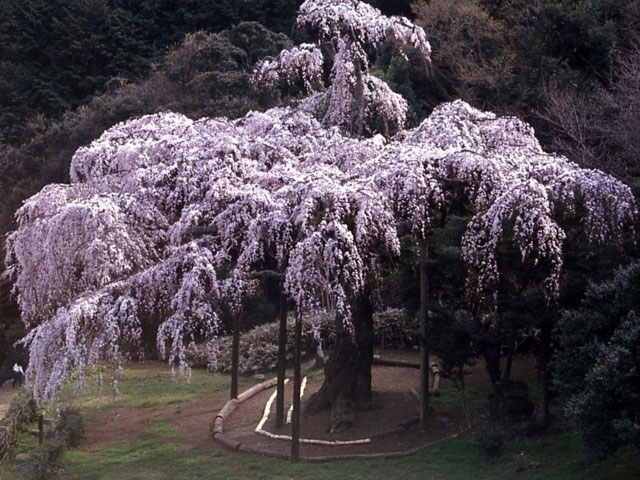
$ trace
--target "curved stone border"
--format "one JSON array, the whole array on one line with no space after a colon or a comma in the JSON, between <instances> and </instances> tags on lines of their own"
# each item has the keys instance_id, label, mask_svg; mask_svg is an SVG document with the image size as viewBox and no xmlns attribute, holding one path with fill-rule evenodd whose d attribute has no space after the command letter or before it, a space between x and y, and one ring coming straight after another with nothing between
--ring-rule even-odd
<instances>
[{"instance_id":1,"label":"curved stone border","mask_svg":"<svg viewBox=\"0 0 640 480\"><path fill-rule=\"evenodd\" d=\"M277 385L277 377L273 379L263 382L252 387L241 394L235 399L228 401L216 416L212 425L212 434L215 441L232 450L287 460L291 460L291 455L263 448L247 446L235 440L229 438L224 435L224 420L236 409L239 404L244 402L262 391ZM399 458L413 455L430 444L426 444L406 451L380 453L360 454L348 454L324 456L301 456L300 460L311 463L318 463L332 461L359 459L388 458ZM383 434L399 433L399 429L395 429L388 432L383 432ZM453 434L438 441L456 437L459 434Z\"/></svg>"},{"instance_id":2,"label":"curved stone border","mask_svg":"<svg viewBox=\"0 0 640 480\"><path fill-rule=\"evenodd\" d=\"M236 408L239 404L251 398L265 389L273 387L277 384L277 378L272 379L255 385L239 395L237 399L230 399L217 414L212 425L212 433L213 437L222 443L227 442L235 442L223 436L224 421Z\"/></svg>"},{"instance_id":3,"label":"curved stone border","mask_svg":"<svg viewBox=\"0 0 640 480\"><path fill-rule=\"evenodd\" d=\"M306 375L301 382L300 393L300 399L301 401L308 381L308 377ZM292 422L293 408L293 401L290 407L287 412L287 416L286 421L287 424L291 424Z\"/></svg>"},{"instance_id":4,"label":"curved stone border","mask_svg":"<svg viewBox=\"0 0 640 480\"><path fill-rule=\"evenodd\" d=\"M420 363L401 360L383 358L379 355L373 355L373 365L395 367L420 369Z\"/></svg>"},{"instance_id":5,"label":"curved stone border","mask_svg":"<svg viewBox=\"0 0 640 480\"><path fill-rule=\"evenodd\" d=\"M266 436L273 439L279 440L292 441L292 436L275 434L267 431L262 428L267 420L273 403L277 395L277 390L270 397L265 406L262 418L255 429L255 433ZM354 445L371 443L371 438L358 439L354 440L328 440L314 439L300 438L300 444L306 444L332 446Z\"/></svg>"}]
</instances>

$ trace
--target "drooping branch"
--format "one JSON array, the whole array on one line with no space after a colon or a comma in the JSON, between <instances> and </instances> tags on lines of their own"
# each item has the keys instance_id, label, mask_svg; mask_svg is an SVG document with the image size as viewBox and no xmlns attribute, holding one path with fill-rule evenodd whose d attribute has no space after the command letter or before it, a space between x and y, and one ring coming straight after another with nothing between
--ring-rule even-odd
<instances>
[{"instance_id":1,"label":"drooping branch","mask_svg":"<svg viewBox=\"0 0 640 480\"><path fill-rule=\"evenodd\" d=\"M322 79L324 59L321 50L314 44L302 44L283 51L275 58L266 58L259 62L255 68L251 81L255 86L274 88L282 84L290 86L300 81L306 93L311 93L319 88L324 87Z\"/></svg>"}]
</instances>

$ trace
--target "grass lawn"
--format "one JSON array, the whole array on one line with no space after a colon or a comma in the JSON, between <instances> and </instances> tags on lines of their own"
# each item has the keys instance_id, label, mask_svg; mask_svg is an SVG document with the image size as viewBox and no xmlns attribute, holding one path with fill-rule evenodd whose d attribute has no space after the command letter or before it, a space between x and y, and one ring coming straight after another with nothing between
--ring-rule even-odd
<instances>
[{"instance_id":1,"label":"grass lawn","mask_svg":"<svg viewBox=\"0 0 640 480\"><path fill-rule=\"evenodd\" d=\"M364 479L401 479L467 480L534 479L539 480L564 479L577 479L628 480L635 477L633 472L638 466L629 455L621 455L601 464L588 466L581 455L579 443L574 435L566 433L555 436L543 444L522 448L510 446L499 460L488 459L471 441L458 439L443 440L424 449L414 456L398 459L336 462L319 464L293 464L273 459L267 459L216 449L206 453L186 450L171 441L172 431L160 426L142 433L134 445L114 444L96 451L69 451L66 456L67 469L60 479L115 480L206 479ZM512 473L508 465L524 451L527 461L534 460L542 465L536 470L530 469L521 473Z\"/></svg>"},{"instance_id":2,"label":"grass lawn","mask_svg":"<svg viewBox=\"0 0 640 480\"><path fill-rule=\"evenodd\" d=\"M185 403L229 388L229 377L225 375L217 375L201 369L194 369L190 377L186 378L166 367L155 362L140 364L133 364L124 369L120 378L117 383L117 393L109 380L101 388L93 382L89 383L87 387L80 395L69 384L61 394L60 401L63 405L86 409L109 408L146 408Z\"/></svg>"},{"instance_id":3,"label":"grass lawn","mask_svg":"<svg viewBox=\"0 0 640 480\"><path fill-rule=\"evenodd\" d=\"M245 479L390 479L453 480L488 479L584 480L588 479L627 480L640 477L640 462L629 452L623 452L600 464L588 464L582 454L580 442L572 433L563 432L550 435L543 442L507 445L500 459L489 459L472 441L463 438L442 440L424 448L414 456L397 459L382 459L314 464L292 464L278 460L236 453L215 447L210 449L196 448L181 443L179 433L161 418L143 425L128 441L115 441L88 448L67 451L64 458L65 469L58 474L56 480L110 480ZM228 389L229 377L195 369L189 383L172 375L170 368L155 363L126 367L119 385L120 396L115 396L106 385L101 396L96 395L97 389L94 385L78 396L69 388L62 394L62 403L91 411L114 408L140 410L151 407L181 406ZM459 402L456 391L443 384L442 395L433 399L444 406ZM0 480L20 479L19 469L13 462L0 466ZM23 433L14 452L29 451L36 439ZM483 388L471 387L470 392L471 403L476 404L486 397ZM528 469L520 473L512 473L510 466L519 458ZM87 414L87 431L98 427ZM251 379L244 379L242 389L255 382ZM539 468L533 468L530 463L539 464Z\"/></svg>"}]
</instances>

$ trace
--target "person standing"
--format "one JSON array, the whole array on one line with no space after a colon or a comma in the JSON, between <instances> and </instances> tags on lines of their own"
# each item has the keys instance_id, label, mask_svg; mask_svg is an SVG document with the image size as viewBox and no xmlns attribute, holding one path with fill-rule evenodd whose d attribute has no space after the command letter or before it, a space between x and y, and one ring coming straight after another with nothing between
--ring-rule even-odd
<instances>
[{"instance_id":1,"label":"person standing","mask_svg":"<svg viewBox=\"0 0 640 480\"><path fill-rule=\"evenodd\" d=\"M17 383L19 387L20 386L24 383L24 371L22 366L17 363L15 363L13 367L13 380L12 387L15 388Z\"/></svg>"}]
</instances>

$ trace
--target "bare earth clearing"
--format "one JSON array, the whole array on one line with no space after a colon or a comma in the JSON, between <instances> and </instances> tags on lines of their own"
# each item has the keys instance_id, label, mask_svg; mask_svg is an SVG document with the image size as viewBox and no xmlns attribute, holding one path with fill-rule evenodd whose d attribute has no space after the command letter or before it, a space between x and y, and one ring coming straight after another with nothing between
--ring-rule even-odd
<instances>
[{"instance_id":1,"label":"bare earth clearing","mask_svg":"<svg viewBox=\"0 0 640 480\"><path fill-rule=\"evenodd\" d=\"M215 416L229 398L228 391L213 394L205 398L181 404L147 408L111 408L84 412L88 427L86 437L81 449L90 450L115 442L135 442L141 432L160 422L178 432L178 438L171 439L187 449L208 449L221 447L212 438L209 427ZM373 370L374 406L372 410L358 413L354 428L346 432L331 434L327 432L329 421L329 412L302 416L301 427L301 437L331 440L351 440L390 430L417 415L417 399L409 392L418 385L418 371L414 369L376 366ZM378 439L369 444L332 447L328 446L302 445L303 455L325 455L355 453L377 453L407 450L459 432L464 426L464 419L459 409L448 412L438 412L452 422L446 425L434 419L432 430L426 435L415 425L405 432ZM262 416L266 402L273 392L273 388L262 392L240 406L225 425L225 433L230 437L249 445L285 452L290 451L290 443L282 440L274 440L254 433L254 429ZM316 378L310 379L303 398L303 407L307 398L321 386L322 378L316 374ZM290 425L278 431L274 424L274 406L265 428L270 432L290 434ZM291 386L290 381L286 390L287 398L286 409L291 403Z\"/></svg>"},{"instance_id":2,"label":"bare earth clearing","mask_svg":"<svg viewBox=\"0 0 640 480\"><path fill-rule=\"evenodd\" d=\"M212 438L210 428L211 422L230 397L226 389L192 401L147 408L122 407L84 410L87 426L86 439L80 449L87 451L115 442L134 443L142 432L159 423L176 431L179 437L170 439L186 449L207 450L221 448ZM352 440L395 429L418 415L418 401L412 390L417 390L419 383L418 369L376 366L373 370L374 405L371 410L358 412L354 427L347 432L329 433L329 410L312 416L303 413L301 421L301 437L328 440ZM445 378L443 382L443 396L433 398L434 408L431 427L427 433L421 431L418 425L413 425L404 432L373 439L370 444L341 446L301 445L301 455L315 456L396 452L410 450L437 440L461 434L466 436L466 423L456 394ZM272 387L240 405L225 424L225 435L248 445L284 453L290 451L290 442L256 434L254 430L261 418L267 401L273 392ZM482 367L475 365L468 381L469 385L485 399L484 391L488 387ZM310 375L302 401L303 409L311 394L319 389L322 383L322 372L314 371ZM274 425L275 404L264 428L271 433L291 435L289 424L279 431ZM285 410L291 405L292 384L288 382L286 390ZM413 352L396 352L404 359L415 360ZM164 369L163 365L150 362L143 368ZM516 370L528 370L528 361L521 361ZM244 380L241 391L252 385Z\"/></svg>"},{"instance_id":3,"label":"bare earth clearing","mask_svg":"<svg viewBox=\"0 0 640 480\"><path fill-rule=\"evenodd\" d=\"M86 411L84 415L88 426L85 439L79 450L91 450L114 442L133 443L138 439L139 434L159 422L174 429L179 436L170 440L178 443L188 449L203 449L218 448L218 444L213 439L210 433L209 425L215 415L228 399L228 392L220 392L203 399L182 404L178 408L174 405L146 408L120 408Z\"/></svg>"},{"instance_id":4,"label":"bare earth clearing","mask_svg":"<svg viewBox=\"0 0 640 480\"><path fill-rule=\"evenodd\" d=\"M301 438L327 440L353 440L367 438L372 435L396 429L402 424L418 416L418 399L409 392L416 389L419 384L418 370L409 368L385 367L374 367L372 373L373 378L374 404L371 410L357 412L353 428L347 431L338 433L329 433L330 418L328 410L314 415L303 414L301 420ZM438 413L445 416L446 425L434 418L431 429L426 434L415 424L403 432L372 439L371 443L356 445L327 446L301 444L301 454L307 456L319 456L397 452L409 450L439 439L459 433L464 429L464 419L460 411L456 410ZM260 393L246 402L242 403L225 424L225 434L229 437L249 446L258 447L285 454L290 451L290 442L255 434L254 429L262 417L266 402L273 392L273 388ZM291 435L291 426L287 425L280 430L275 427L275 406L274 404L264 429L271 433ZM317 376L309 381L302 400L302 411L311 395L322 386L322 378ZM290 381L285 392L287 396L286 409L291 403L292 387Z\"/></svg>"}]
</instances>

